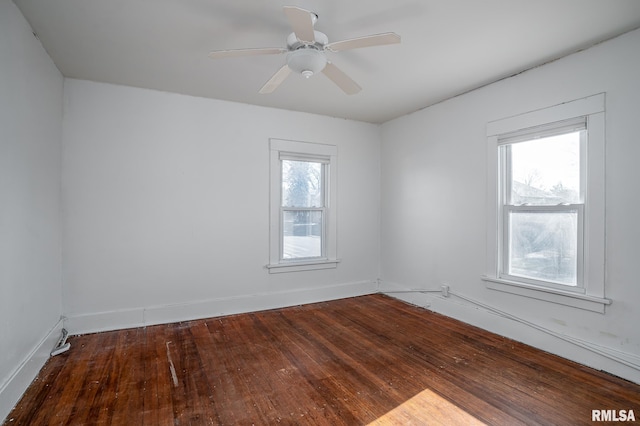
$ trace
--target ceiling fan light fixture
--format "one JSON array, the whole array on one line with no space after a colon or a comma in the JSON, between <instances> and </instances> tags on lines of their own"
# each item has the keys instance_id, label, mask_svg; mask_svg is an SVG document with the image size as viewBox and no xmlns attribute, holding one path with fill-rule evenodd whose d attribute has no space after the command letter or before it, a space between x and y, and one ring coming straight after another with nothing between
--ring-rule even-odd
<instances>
[{"instance_id":1,"label":"ceiling fan light fixture","mask_svg":"<svg viewBox=\"0 0 640 426\"><path fill-rule=\"evenodd\" d=\"M317 73L323 70L326 65L327 61L325 54L317 49L311 48L303 48L296 50L289 53L287 59L287 66L293 71L303 75L304 77L308 78Z\"/></svg>"}]
</instances>

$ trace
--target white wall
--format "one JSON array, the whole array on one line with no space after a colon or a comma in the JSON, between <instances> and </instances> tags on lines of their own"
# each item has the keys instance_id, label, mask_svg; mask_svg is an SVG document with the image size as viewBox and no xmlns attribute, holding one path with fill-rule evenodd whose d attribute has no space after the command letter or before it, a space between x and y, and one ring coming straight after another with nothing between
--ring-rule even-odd
<instances>
[{"instance_id":1,"label":"white wall","mask_svg":"<svg viewBox=\"0 0 640 426\"><path fill-rule=\"evenodd\" d=\"M379 126L333 118L119 86L67 79L65 85L63 180L64 220L64 310L70 332L108 329L269 308L373 292L377 289L379 241L379 165L380 139ZM338 257L343 260L336 269L278 274L268 274L269 202L269 137L338 145Z\"/></svg>"},{"instance_id":2,"label":"white wall","mask_svg":"<svg viewBox=\"0 0 640 426\"><path fill-rule=\"evenodd\" d=\"M0 343L0 420L4 418L39 370L58 337L61 306L60 157L62 126L63 78L14 4L8 0L0 0Z\"/></svg>"},{"instance_id":3,"label":"white wall","mask_svg":"<svg viewBox=\"0 0 640 426\"><path fill-rule=\"evenodd\" d=\"M640 382L640 352L638 262L640 231L637 221L640 146L635 125L640 95L640 30L580 53L379 126L332 118L70 79L64 81L16 7L9 0L0 0L0 57L9 59L0 62L0 271L0 418L4 417L41 366L59 333L61 311L72 333L117 328L291 305L373 292L381 275L384 286L434 289L447 282L455 292L602 351L604 356L486 311L460 298L434 295L407 295L403 298L550 351ZM614 301L603 315L487 290L479 277L485 273L486 227L486 122L586 96L607 92L607 296ZM338 255L342 260L337 269L271 275L264 267L268 260L268 195L269 137L336 144L339 148ZM65 259L61 280L61 244ZM60 174L62 181L62 216L60 210ZM628 366L611 358L628 359Z\"/></svg>"},{"instance_id":4,"label":"white wall","mask_svg":"<svg viewBox=\"0 0 640 426\"><path fill-rule=\"evenodd\" d=\"M382 287L438 289L445 282L457 293L551 331L577 339L592 349L601 349L607 356L595 355L592 351L521 324L492 314L460 298L413 294L403 298L550 351L640 382L640 262L639 185L640 181L638 123L640 93L640 31L635 31L576 54L384 124L382 129L381 260ZM592 95L606 91L606 294L613 302L604 315L486 289L480 278L485 272L487 206L485 125L490 121ZM629 361L634 367L610 359L609 355Z\"/></svg>"}]
</instances>

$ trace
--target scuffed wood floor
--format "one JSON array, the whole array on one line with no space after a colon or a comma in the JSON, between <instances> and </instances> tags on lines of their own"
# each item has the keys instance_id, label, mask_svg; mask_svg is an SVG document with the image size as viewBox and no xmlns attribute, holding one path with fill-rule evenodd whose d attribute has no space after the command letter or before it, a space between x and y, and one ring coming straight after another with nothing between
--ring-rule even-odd
<instances>
[{"instance_id":1,"label":"scuffed wood floor","mask_svg":"<svg viewBox=\"0 0 640 426\"><path fill-rule=\"evenodd\" d=\"M640 421L640 386L379 294L285 309L71 337L71 350L50 360L6 420L5 425L237 425L292 424L345 425L381 424L454 425L486 424L507 425L591 424L591 409L633 410Z\"/></svg>"}]
</instances>

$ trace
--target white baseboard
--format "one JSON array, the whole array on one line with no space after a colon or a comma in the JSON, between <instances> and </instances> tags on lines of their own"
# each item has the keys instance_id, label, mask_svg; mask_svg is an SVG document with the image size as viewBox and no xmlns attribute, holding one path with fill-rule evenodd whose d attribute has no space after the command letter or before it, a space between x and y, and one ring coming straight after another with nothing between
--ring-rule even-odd
<instances>
[{"instance_id":1,"label":"white baseboard","mask_svg":"<svg viewBox=\"0 0 640 426\"><path fill-rule=\"evenodd\" d=\"M63 321L59 320L34 349L27 355L22 363L17 367L15 371L9 378L0 388L0 423L7 417L29 386L37 376L47 360L49 359L51 350L55 347L61 335L61 331L63 327Z\"/></svg>"},{"instance_id":2,"label":"white baseboard","mask_svg":"<svg viewBox=\"0 0 640 426\"><path fill-rule=\"evenodd\" d=\"M242 313L259 311L358 296L375 293L379 290L377 281L371 280L312 288L300 289L287 291L263 293L243 296L227 297L174 305L143 307L135 309L66 316L65 327L71 335L81 334L161 324Z\"/></svg>"},{"instance_id":3,"label":"white baseboard","mask_svg":"<svg viewBox=\"0 0 640 426\"><path fill-rule=\"evenodd\" d=\"M640 384L640 356L579 339L572 336L564 335L519 318L514 314L501 312L479 302L473 303L472 299L462 300L453 295L445 298L436 287L425 293L403 292L410 289L399 284L386 282L381 284L381 292L390 289L389 295L407 302L459 320L469 324L529 345L598 370L604 371L634 382Z\"/></svg>"}]
</instances>

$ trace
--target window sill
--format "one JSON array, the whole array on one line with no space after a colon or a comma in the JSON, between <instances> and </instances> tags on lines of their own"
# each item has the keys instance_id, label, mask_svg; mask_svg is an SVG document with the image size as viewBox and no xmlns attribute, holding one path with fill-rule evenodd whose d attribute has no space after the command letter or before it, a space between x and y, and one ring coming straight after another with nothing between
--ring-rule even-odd
<instances>
[{"instance_id":1,"label":"window sill","mask_svg":"<svg viewBox=\"0 0 640 426\"><path fill-rule=\"evenodd\" d=\"M266 267L269 271L269 273L282 273L304 271L336 268L340 260L338 259L324 259L320 260L296 261L286 262L266 265Z\"/></svg>"},{"instance_id":2,"label":"window sill","mask_svg":"<svg viewBox=\"0 0 640 426\"><path fill-rule=\"evenodd\" d=\"M605 313L605 306L613 303L610 299L594 296L538 286L486 276L480 277L485 282L488 289L524 296L536 299L600 313Z\"/></svg>"}]
</instances>

